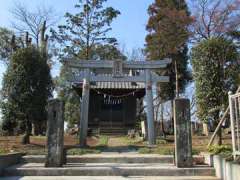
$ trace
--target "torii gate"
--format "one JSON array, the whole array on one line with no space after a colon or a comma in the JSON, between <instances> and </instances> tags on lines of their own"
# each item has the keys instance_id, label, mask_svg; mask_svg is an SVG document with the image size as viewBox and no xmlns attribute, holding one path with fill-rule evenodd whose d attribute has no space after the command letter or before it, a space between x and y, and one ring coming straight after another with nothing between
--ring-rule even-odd
<instances>
[{"instance_id":1,"label":"torii gate","mask_svg":"<svg viewBox=\"0 0 240 180\"><path fill-rule=\"evenodd\" d=\"M88 128L88 118L89 106L90 86L90 82L141 82L145 83L146 93L147 113L148 135L148 142L150 146L156 144L154 122L153 94L152 89L152 84L159 82L169 82L169 76L160 76L151 71L158 70L168 67L166 66L171 63L171 59L167 59L154 61L121 61L101 60L97 61L89 60L75 60L67 59L63 62L68 68L81 70L84 72L77 74L73 73L69 75L68 81L72 83L76 83L83 82L82 99L80 121L80 146L82 147L86 145L87 132ZM104 70L102 69L111 70L112 68L112 76L108 76L101 74L96 75L90 71L94 69L95 70ZM127 70L138 70L142 72L139 75L131 76L123 73Z\"/></svg>"}]
</instances>

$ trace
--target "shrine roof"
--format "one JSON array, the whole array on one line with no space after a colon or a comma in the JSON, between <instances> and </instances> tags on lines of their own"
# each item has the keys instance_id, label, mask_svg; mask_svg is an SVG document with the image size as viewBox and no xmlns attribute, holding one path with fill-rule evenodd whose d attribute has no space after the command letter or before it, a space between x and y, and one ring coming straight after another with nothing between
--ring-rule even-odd
<instances>
[{"instance_id":1,"label":"shrine roof","mask_svg":"<svg viewBox=\"0 0 240 180\"><path fill-rule=\"evenodd\" d=\"M91 89L145 89L145 84L143 83L124 82L91 82ZM77 88L82 88L82 83L78 83L77 85L75 82L74 87Z\"/></svg>"},{"instance_id":2,"label":"shrine roof","mask_svg":"<svg viewBox=\"0 0 240 180\"><path fill-rule=\"evenodd\" d=\"M145 84L144 83L140 83L124 82L98 82L91 84L91 88L96 89L143 89L145 88Z\"/></svg>"}]
</instances>

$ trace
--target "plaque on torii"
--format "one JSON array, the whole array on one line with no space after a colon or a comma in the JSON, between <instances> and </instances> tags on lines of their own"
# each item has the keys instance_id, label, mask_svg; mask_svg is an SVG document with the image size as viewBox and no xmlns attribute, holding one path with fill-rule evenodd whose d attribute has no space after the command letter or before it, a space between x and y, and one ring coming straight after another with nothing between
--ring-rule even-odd
<instances>
[{"instance_id":1,"label":"plaque on torii","mask_svg":"<svg viewBox=\"0 0 240 180\"><path fill-rule=\"evenodd\" d=\"M171 63L171 59L158 60L152 61L123 61L117 60L113 61L109 60L101 60L97 61L89 60L82 60L64 59L64 65L71 69L77 69L84 72L79 74L71 73L68 77L68 81L72 83L78 83L83 82L82 100L81 109L80 132L80 146L85 147L86 143L88 124L88 112L89 106L90 86L90 82L144 82L146 91L147 112L148 136L148 141L149 145L155 145L156 141L155 137L153 103L153 99L152 84L160 82L169 82L169 76L160 76L155 73L154 70L160 71L159 70L167 67L167 65ZM112 76L107 76L104 74L99 74L91 73L92 69L97 70L108 70L112 71ZM123 74L127 71L135 70L136 71L140 70L142 72L135 75Z\"/></svg>"},{"instance_id":2,"label":"plaque on torii","mask_svg":"<svg viewBox=\"0 0 240 180\"><path fill-rule=\"evenodd\" d=\"M118 78L123 77L123 61L119 60L113 62L113 67L112 71L113 77L114 77Z\"/></svg>"}]
</instances>

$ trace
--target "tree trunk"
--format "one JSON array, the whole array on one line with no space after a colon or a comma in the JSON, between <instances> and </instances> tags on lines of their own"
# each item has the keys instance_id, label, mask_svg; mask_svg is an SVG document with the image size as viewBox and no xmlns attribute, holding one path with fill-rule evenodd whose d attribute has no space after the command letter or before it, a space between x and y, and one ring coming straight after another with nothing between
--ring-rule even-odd
<instances>
[{"instance_id":1,"label":"tree trunk","mask_svg":"<svg viewBox=\"0 0 240 180\"><path fill-rule=\"evenodd\" d=\"M170 134L174 134L174 116L173 118L174 110L174 106L173 101L175 100L171 100L171 118L172 130Z\"/></svg>"},{"instance_id":2,"label":"tree trunk","mask_svg":"<svg viewBox=\"0 0 240 180\"><path fill-rule=\"evenodd\" d=\"M166 138L166 135L164 127L164 115L163 117L164 107L162 103L161 105L161 124L163 137Z\"/></svg>"},{"instance_id":3,"label":"tree trunk","mask_svg":"<svg viewBox=\"0 0 240 180\"><path fill-rule=\"evenodd\" d=\"M209 132L208 123L203 122L202 125L203 125L203 129L202 134L206 136L209 136Z\"/></svg>"},{"instance_id":4,"label":"tree trunk","mask_svg":"<svg viewBox=\"0 0 240 180\"><path fill-rule=\"evenodd\" d=\"M222 130L221 127L217 134L217 145L222 145Z\"/></svg>"},{"instance_id":5,"label":"tree trunk","mask_svg":"<svg viewBox=\"0 0 240 180\"><path fill-rule=\"evenodd\" d=\"M148 138L148 132L147 128L148 126L147 122L147 118L144 119L144 124L145 136L144 140L147 140Z\"/></svg>"},{"instance_id":6,"label":"tree trunk","mask_svg":"<svg viewBox=\"0 0 240 180\"><path fill-rule=\"evenodd\" d=\"M36 136L43 135L46 129L45 123L47 122L40 120L42 121L35 121L33 124L32 129L33 127L32 134L34 134Z\"/></svg>"},{"instance_id":7,"label":"tree trunk","mask_svg":"<svg viewBox=\"0 0 240 180\"><path fill-rule=\"evenodd\" d=\"M175 95L177 99L179 96L179 83L178 78L179 80L178 75L178 70L177 66L177 62L175 59L174 64L175 70L175 74L176 88L176 93L175 91L176 94Z\"/></svg>"},{"instance_id":8,"label":"tree trunk","mask_svg":"<svg viewBox=\"0 0 240 180\"><path fill-rule=\"evenodd\" d=\"M25 134L23 135L21 143L24 144L30 144L30 140L31 130L32 129L31 126L31 122L28 120L26 120L26 125Z\"/></svg>"}]
</instances>

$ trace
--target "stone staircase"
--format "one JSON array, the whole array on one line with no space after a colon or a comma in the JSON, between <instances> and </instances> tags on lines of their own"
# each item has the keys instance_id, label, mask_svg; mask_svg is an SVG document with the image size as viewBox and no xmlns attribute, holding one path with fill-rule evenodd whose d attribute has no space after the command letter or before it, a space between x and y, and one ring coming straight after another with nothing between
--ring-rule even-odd
<instances>
[{"instance_id":1,"label":"stone staircase","mask_svg":"<svg viewBox=\"0 0 240 180\"><path fill-rule=\"evenodd\" d=\"M109 179L115 180L116 179L138 179L167 180L218 180L215 176L215 169L203 164L204 160L203 157L194 157L195 165L191 168L178 168L173 165L173 157L169 156L151 155L152 154L145 155L134 153L103 153L103 154L75 156L69 156L67 159L67 164L60 168L45 168L44 166L45 156L25 156L20 164L5 169L3 173L6 178L25 176L27 179L31 177L44 177L41 179L52 178L58 176L72 176L79 176L78 179L92 179L96 180Z\"/></svg>"},{"instance_id":2,"label":"stone staircase","mask_svg":"<svg viewBox=\"0 0 240 180\"><path fill-rule=\"evenodd\" d=\"M103 135L114 136L118 136L127 135L128 131L129 128L124 125L123 123L119 122L113 122L115 123L107 122L101 122L99 126L99 134Z\"/></svg>"},{"instance_id":3,"label":"stone staircase","mask_svg":"<svg viewBox=\"0 0 240 180\"><path fill-rule=\"evenodd\" d=\"M108 126L110 127L105 127L101 126L99 129L99 133L102 135L113 136L120 136L127 135L127 131L129 131L124 127L118 126L112 127Z\"/></svg>"}]
</instances>

